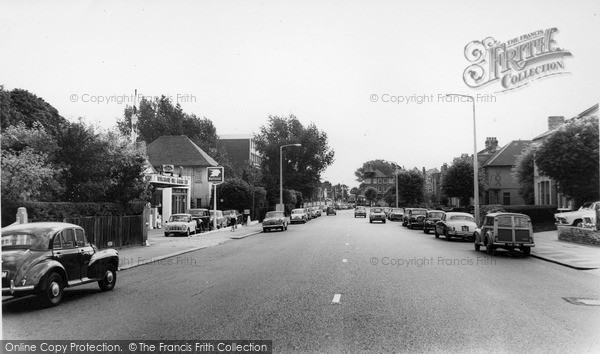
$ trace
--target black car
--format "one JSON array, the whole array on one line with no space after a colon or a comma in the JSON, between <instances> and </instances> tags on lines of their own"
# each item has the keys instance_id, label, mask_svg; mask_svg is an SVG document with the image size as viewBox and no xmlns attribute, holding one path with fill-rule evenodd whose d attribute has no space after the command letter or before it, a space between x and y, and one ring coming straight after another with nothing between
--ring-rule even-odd
<instances>
[{"instance_id":1,"label":"black car","mask_svg":"<svg viewBox=\"0 0 600 354\"><path fill-rule=\"evenodd\" d=\"M191 214L193 219L197 222L196 232L205 232L211 228L210 223L210 213L208 209L198 208L200 209L188 209L186 214Z\"/></svg>"},{"instance_id":2,"label":"black car","mask_svg":"<svg viewBox=\"0 0 600 354\"><path fill-rule=\"evenodd\" d=\"M424 226L424 222L427 214L427 209L421 208L410 208L405 213L404 218L406 225L409 229L417 228L421 228Z\"/></svg>"},{"instance_id":3,"label":"black car","mask_svg":"<svg viewBox=\"0 0 600 354\"><path fill-rule=\"evenodd\" d=\"M326 211L326 215L337 215L336 209L334 207L330 206L328 207L327 207Z\"/></svg>"},{"instance_id":4,"label":"black car","mask_svg":"<svg viewBox=\"0 0 600 354\"><path fill-rule=\"evenodd\" d=\"M441 220L445 213L445 212L437 210L430 210L432 211L428 211L425 219L423 227L423 232L428 235L430 231L434 231L436 226L436 223Z\"/></svg>"},{"instance_id":5,"label":"black car","mask_svg":"<svg viewBox=\"0 0 600 354\"><path fill-rule=\"evenodd\" d=\"M95 246L89 243L82 227L73 224L60 222L40 222L20 224L6 227L2 229L2 296L8 296L19 297L33 294L38 295L45 305L49 307L58 305L62 301L64 288L97 282L102 291L109 291L113 289L116 283L119 260L117 251L113 249L98 250Z\"/></svg>"}]
</instances>

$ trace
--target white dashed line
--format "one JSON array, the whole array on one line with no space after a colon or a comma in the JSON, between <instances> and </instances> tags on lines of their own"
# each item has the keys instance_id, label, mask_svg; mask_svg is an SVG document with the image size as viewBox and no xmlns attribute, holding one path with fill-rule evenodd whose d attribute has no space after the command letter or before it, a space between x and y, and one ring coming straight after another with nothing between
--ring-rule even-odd
<instances>
[{"instance_id":1,"label":"white dashed line","mask_svg":"<svg viewBox=\"0 0 600 354\"><path fill-rule=\"evenodd\" d=\"M347 259L342 259L342 262L346 263L347 261Z\"/></svg>"},{"instance_id":2,"label":"white dashed line","mask_svg":"<svg viewBox=\"0 0 600 354\"><path fill-rule=\"evenodd\" d=\"M348 244L350 243L345 243L346 246L350 245Z\"/></svg>"},{"instance_id":3,"label":"white dashed line","mask_svg":"<svg viewBox=\"0 0 600 354\"><path fill-rule=\"evenodd\" d=\"M332 302L335 303L339 303L341 298L341 294L335 294L333 299Z\"/></svg>"}]
</instances>

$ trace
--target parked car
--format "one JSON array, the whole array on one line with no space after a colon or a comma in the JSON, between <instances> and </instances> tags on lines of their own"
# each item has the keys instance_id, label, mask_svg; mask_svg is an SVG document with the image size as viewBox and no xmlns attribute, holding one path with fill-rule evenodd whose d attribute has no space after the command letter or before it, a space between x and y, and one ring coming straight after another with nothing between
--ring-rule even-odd
<instances>
[{"instance_id":1,"label":"parked car","mask_svg":"<svg viewBox=\"0 0 600 354\"><path fill-rule=\"evenodd\" d=\"M320 207L314 207L317 218L318 217L322 216L322 211Z\"/></svg>"},{"instance_id":2,"label":"parked car","mask_svg":"<svg viewBox=\"0 0 600 354\"><path fill-rule=\"evenodd\" d=\"M8 296L19 297L34 294L38 296L47 307L57 306L63 300L63 292L65 288L96 282L102 291L109 291L113 289L116 283L119 260L117 251L113 249L98 250L96 246L89 242L82 227L73 224L60 222L35 222L5 227L1 229L2 261L2 296Z\"/></svg>"},{"instance_id":3,"label":"parked car","mask_svg":"<svg viewBox=\"0 0 600 354\"><path fill-rule=\"evenodd\" d=\"M380 207L370 208L369 219L370 223L373 223L373 221L381 221L382 223L386 223L386 216L383 208Z\"/></svg>"},{"instance_id":4,"label":"parked car","mask_svg":"<svg viewBox=\"0 0 600 354\"><path fill-rule=\"evenodd\" d=\"M196 232L204 232L210 229L210 213L208 209L204 209L198 208L200 209L188 209L186 213L190 214L197 224L196 228Z\"/></svg>"},{"instance_id":5,"label":"parked car","mask_svg":"<svg viewBox=\"0 0 600 354\"><path fill-rule=\"evenodd\" d=\"M236 220L236 224L240 225L241 224L243 223L243 215L236 210L225 210L224 209L223 214L227 219L227 226L232 226L234 218ZM235 215L233 219L231 215L232 211Z\"/></svg>"},{"instance_id":6,"label":"parked car","mask_svg":"<svg viewBox=\"0 0 600 354\"><path fill-rule=\"evenodd\" d=\"M389 212L388 217L388 218L390 221L401 220L403 219L404 211L404 209L402 208L394 208Z\"/></svg>"},{"instance_id":7,"label":"parked car","mask_svg":"<svg viewBox=\"0 0 600 354\"><path fill-rule=\"evenodd\" d=\"M423 227L423 232L428 235L430 231L434 231L436 227L436 223L441 220L445 213L445 212L438 210L432 210L428 211L425 219Z\"/></svg>"},{"instance_id":8,"label":"parked car","mask_svg":"<svg viewBox=\"0 0 600 354\"><path fill-rule=\"evenodd\" d=\"M404 218L406 226L410 229L416 228L422 228L424 224L425 218L427 214L427 209L421 208L409 208L407 213L405 213Z\"/></svg>"},{"instance_id":9,"label":"parked car","mask_svg":"<svg viewBox=\"0 0 600 354\"><path fill-rule=\"evenodd\" d=\"M306 209L300 208L296 209L293 209L291 213L290 219L290 223L294 223L298 222L299 223L306 223L309 219L308 220L308 215Z\"/></svg>"},{"instance_id":10,"label":"parked car","mask_svg":"<svg viewBox=\"0 0 600 354\"><path fill-rule=\"evenodd\" d=\"M585 203L576 211L557 213L555 215L556 223L559 225L563 225L578 226L583 227L587 220L587 224L589 224L590 219L592 224L596 224L596 210L600 209L600 201L594 202Z\"/></svg>"},{"instance_id":11,"label":"parked car","mask_svg":"<svg viewBox=\"0 0 600 354\"><path fill-rule=\"evenodd\" d=\"M266 232L272 229L279 229L283 231L287 230L289 222L289 220L282 211L271 211L266 214L265 218L262 223L263 228L263 232Z\"/></svg>"},{"instance_id":12,"label":"parked car","mask_svg":"<svg viewBox=\"0 0 600 354\"><path fill-rule=\"evenodd\" d=\"M210 210L210 228L214 230L214 221L216 217L217 230L218 229L223 228L228 226L228 217L225 216L221 210Z\"/></svg>"},{"instance_id":13,"label":"parked car","mask_svg":"<svg viewBox=\"0 0 600 354\"><path fill-rule=\"evenodd\" d=\"M327 207L326 211L326 215L337 215L337 211L336 210L333 206L328 206L330 207Z\"/></svg>"},{"instance_id":14,"label":"parked car","mask_svg":"<svg viewBox=\"0 0 600 354\"><path fill-rule=\"evenodd\" d=\"M402 226L403 226L407 227L408 223L407 224L408 218L408 213L414 208L405 208L404 211L402 222Z\"/></svg>"},{"instance_id":15,"label":"parked car","mask_svg":"<svg viewBox=\"0 0 600 354\"><path fill-rule=\"evenodd\" d=\"M476 251L479 251L481 246L486 247L486 251L489 255L493 255L496 249L501 248L511 251L517 248L526 255L530 254L531 247L534 247L534 240L532 226L529 216L523 214L502 212L490 213L485 216L481 229L475 230L475 239L474 246Z\"/></svg>"},{"instance_id":16,"label":"parked car","mask_svg":"<svg viewBox=\"0 0 600 354\"><path fill-rule=\"evenodd\" d=\"M475 231L477 227L474 217L470 213L456 212L448 212L443 215L440 220L435 225L434 231L436 238L439 238L439 234L444 235L446 240L449 241L454 237L461 238L464 240L473 240Z\"/></svg>"},{"instance_id":17,"label":"parked car","mask_svg":"<svg viewBox=\"0 0 600 354\"><path fill-rule=\"evenodd\" d=\"M318 209L315 207L311 207L310 206L309 211L311 215L311 218L314 219L318 217L319 216L320 216L318 212Z\"/></svg>"},{"instance_id":18,"label":"parked car","mask_svg":"<svg viewBox=\"0 0 600 354\"><path fill-rule=\"evenodd\" d=\"M172 235L182 235L189 236L191 234L196 232L197 222L198 221L194 220L191 214L173 214L166 223L164 227L164 234L166 238Z\"/></svg>"},{"instance_id":19,"label":"parked car","mask_svg":"<svg viewBox=\"0 0 600 354\"><path fill-rule=\"evenodd\" d=\"M364 206L357 206L355 210L354 211L354 216L355 218L360 216L366 218L367 214L366 209Z\"/></svg>"}]
</instances>

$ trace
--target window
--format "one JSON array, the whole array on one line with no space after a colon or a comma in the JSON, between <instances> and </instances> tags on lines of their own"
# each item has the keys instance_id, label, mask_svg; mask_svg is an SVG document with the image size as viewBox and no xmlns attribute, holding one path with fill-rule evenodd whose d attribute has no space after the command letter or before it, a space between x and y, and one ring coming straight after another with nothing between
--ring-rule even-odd
<instances>
[{"instance_id":1,"label":"window","mask_svg":"<svg viewBox=\"0 0 600 354\"><path fill-rule=\"evenodd\" d=\"M510 216L502 216L498 217L498 224L497 222L498 227L512 227L512 221Z\"/></svg>"},{"instance_id":2,"label":"window","mask_svg":"<svg viewBox=\"0 0 600 354\"><path fill-rule=\"evenodd\" d=\"M55 236L53 240L53 249L61 249L62 247L61 237L60 233L56 235Z\"/></svg>"},{"instance_id":3,"label":"window","mask_svg":"<svg viewBox=\"0 0 600 354\"><path fill-rule=\"evenodd\" d=\"M484 226L493 226L494 224L494 218L492 217L486 217Z\"/></svg>"},{"instance_id":4,"label":"window","mask_svg":"<svg viewBox=\"0 0 600 354\"><path fill-rule=\"evenodd\" d=\"M76 244L74 230L72 229L66 229L61 232L62 244L63 248L74 248Z\"/></svg>"},{"instance_id":5,"label":"window","mask_svg":"<svg viewBox=\"0 0 600 354\"><path fill-rule=\"evenodd\" d=\"M550 200L550 182L548 181L543 181L538 183L538 201L540 205L548 205L551 203Z\"/></svg>"},{"instance_id":6,"label":"window","mask_svg":"<svg viewBox=\"0 0 600 354\"><path fill-rule=\"evenodd\" d=\"M79 229L75 229L75 238L77 245L77 247L82 247L89 246L89 244L86 238L83 230Z\"/></svg>"},{"instance_id":7,"label":"window","mask_svg":"<svg viewBox=\"0 0 600 354\"><path fill-rule=\"evenodd\" d=\"M509 192L505 192L504 194L503 192L503 204L506 205L510 205L510 199L511 201L510 194Z\"/></svg>"},{"instance_id":8,"label":"window","mask_svg":"<svg viewBox=\"0 0 600 354\"><path fill-rule=\"evenodd\" d=\"M382 182L382 178L379 178L378 181L379 185L380 184L384 183Z\"/></svg>"}]
</instances>

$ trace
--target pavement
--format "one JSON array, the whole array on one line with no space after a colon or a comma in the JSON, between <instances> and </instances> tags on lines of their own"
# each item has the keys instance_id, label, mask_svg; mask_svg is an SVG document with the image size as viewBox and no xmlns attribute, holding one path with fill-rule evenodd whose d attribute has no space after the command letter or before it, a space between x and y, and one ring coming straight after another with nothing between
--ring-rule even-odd
<instances>
[{"instance_id":1,"label":"pavement","mask_svg":"<svg viewBox=\"0 0 600 354\"><path fill-rule=\"evenodd\" d=\"M182 236L178 237L165 237L163 229L153 229L148 231L148 240L147 245L141 246L134 246L117 249L119 254L119 270L124 270L140 266L145 264L149 264L190 252L209 247L215 246L231 240L240 239L257 234L262 232L262 224L254 222L247 226L243 225L238 227L235 231L231 231L231 227L211 231L197 234L193 234L189 237Z\"/></svg>"},{"instance_id":2,"label":"pavement","mask_svg":"<svg viewBox=\"0 0 600 354\"><path fill-rule=\"evenodd\" d=\"M215 246L231 240L239 239L261 233L263 226L255 221L253 225L239 227L233 232L228 228L192 235L188 237L165 237L162 229L149 230L147 246L135 246L118 249L120 261L119 270L124 270L159 261L186 253L209 247ZM534 236L535 246L531 252L531 256L540 259L575 269L584 270L596 269L600 268L600 247L584 245L558 240L557 231L536 232Z\"/></svg>"}]
</instances>

